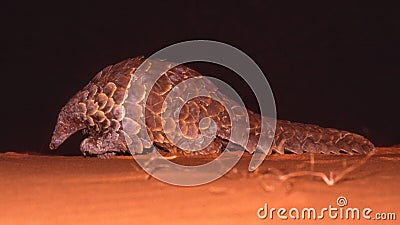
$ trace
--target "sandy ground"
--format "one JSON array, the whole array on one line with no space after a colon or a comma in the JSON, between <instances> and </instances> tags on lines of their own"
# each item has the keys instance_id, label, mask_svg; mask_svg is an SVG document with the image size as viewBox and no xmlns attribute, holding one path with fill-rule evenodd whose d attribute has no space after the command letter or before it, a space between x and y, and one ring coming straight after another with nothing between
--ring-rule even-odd
<instances>
[{"instance_id":1,"label":"sandy ground","mask_svg":"<svg viewBox=\"0 0 400 225\"><path fill-rule=\"evenodd\" d=\"M361 162L365 156L337 156L315 155L313 165L310 155L273 155L268 157L254 174L247 171L251 155L244 155L236 167L223 177L211 183L195 187L180 187L164 183L148 176L131 157L117 157L107 160L94 158L55 156L45 156L11 153L0 154L0 224L220 224L315 224L315 219L280 219L275 211L271 219L269 213L265 219L257 218L258 209L268 204L268 211L272 208L284 208L288 210L284 215L289 216L289 210L296 207L300 212L305 208L315 207L318 216L323 208L334 207L345 211L350 208L358 208L361 212L365 208L372 208L371 218L377 217L377 213L396 213L396 220L368 220L364 218L350 219L333 219L326 212L323 219L316 220L321 224L399 224L400 216L400 196L399 192L400 176L400 148L380 148L368 161L347 174L332 186L327 185L320 177L304 176L280 180L285 174L313 170L335 177L348 168ZM203 162L211 159L199 158L177 158L175 162L187 164ZM337 206L336 199L340 196L346 197L348 205L341 207Z\"/></svg>"}]
</instances>

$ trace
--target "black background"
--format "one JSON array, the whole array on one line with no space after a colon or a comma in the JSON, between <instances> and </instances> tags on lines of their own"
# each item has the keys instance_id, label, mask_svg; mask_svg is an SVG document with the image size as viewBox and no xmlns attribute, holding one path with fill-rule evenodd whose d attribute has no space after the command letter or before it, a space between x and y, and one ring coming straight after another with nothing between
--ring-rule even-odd
<instances>
[{"instance_id":1,"label":"black background","mask_svg":"<svg viewBox=\"0 0 400 225\"><path fill-rule=\"evenodd\" d=\"M50 153L48 145L59 110L74 93L85 85L101 69L126 58L141 55L148 56L162 48L181 41L197 39L207 39L219 41L235 46L248 54L262 69L273 89L279 118L348 130L366 135L378 146L388 146L400 143L399 96L399 7L378 2L368 5L364 2L340 1L322 1L305 4L301 1L268 1L214 2L200 1L162 2L146 1L74 3L67 1L31 2L1 3L1 141L0 151L9 151ZM54 154L79 154L79 143L82 135L76 135ZM229 71L219 68L216 75L210 67L204 66L206 74L215 75L225 80L236 82ZM256 102L245 97L250 108L257 109ZM238 90L244 96L250 95L248 90Z\"/></svg>"}]
</instances>

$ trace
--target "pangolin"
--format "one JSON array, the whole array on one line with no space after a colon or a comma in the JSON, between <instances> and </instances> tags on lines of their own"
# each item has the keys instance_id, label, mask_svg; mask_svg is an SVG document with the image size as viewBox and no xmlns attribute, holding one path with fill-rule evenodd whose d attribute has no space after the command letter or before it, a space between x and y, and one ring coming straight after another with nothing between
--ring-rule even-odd
<instances>
[{"instance_id":1,"label":"pangolin","mask_svg":"<svg viewBox=\"0 0 400 225\"><path fill-rule=\"evenodd\" d=\"M251 153L259 149L269 154L273 152L283 154L288 152L299 154L307 152L331 154L365 154L375 149L374 145L367 139L360 135L345 131L313 125L280 120L276 120L276 128L271 147L266 148L260 140L261 128L261 116L253 111L236 107L234 102L225 98L212 83L203 78L198 86L183 85L187 80L201 78L201 73L183 65L174 66L170 68L160 76L154 86L149 84L146 80L154 65L150 63L145 73L135 74L136 70L146 59L142 57L131 58L105 68L98 73L83 89L79 91L68 101L59 114L50 145L50 149L57 149L69 136L82 129L89 136L81 142L80 149L84 155L96 155L100 157L118 153L138 154L153 146L173 154L209 154L220 153L226 146L232 134L231 119L222 103L212 97L218 95L232 107L238 109L235 114L239 116L247 112L249 125L248 130L248 142L242 148ZM194 139L198 138L204 127L210 127L211 122L201 118L211 118L214 124L216 137L205 147L198 151L190 151L178 147L174 144L181 140ZM179 93L186 89L201 95L184 102ZM179 89L177 95L167 98L168 94L175 88ZM168 107L175 117L164 116L160 115L167 111ZM183 106L177 109L175 102L180 102ZM178 128L182 135L175 135ZM145 131L149 138L142 138ZM143 103L147 93L148 95L146 104Z\"/></svg>"}]
</instances>

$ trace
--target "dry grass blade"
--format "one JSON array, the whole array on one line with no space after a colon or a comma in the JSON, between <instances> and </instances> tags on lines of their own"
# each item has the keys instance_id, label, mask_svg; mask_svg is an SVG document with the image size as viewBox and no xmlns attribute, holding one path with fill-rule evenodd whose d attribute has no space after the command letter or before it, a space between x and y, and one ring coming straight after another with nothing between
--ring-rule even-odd
<instances>
[{"instance_id":1,"label":"dry grass blade","mask_svg":"<svg viewBox=\"0 0 400 225\"><path fill-rule=\"evenodd\" d=\"M327 185L331 186L335 184L342 179L348 174L361 166L367 162L375 153L375 151L371 151L371 152L367 154L364 158L357 163L341 171L335 175L334 172L330 172L329 176L326 174L322 172L310 171L303 171L293 172L286 174L284 174L280 171L274 168L269 168L269 172L270 171L276 175L277 175L278 179L282 181L285 181L291 178L298 177L307 176L320 177Z\"/></svg>"}]
</instances>

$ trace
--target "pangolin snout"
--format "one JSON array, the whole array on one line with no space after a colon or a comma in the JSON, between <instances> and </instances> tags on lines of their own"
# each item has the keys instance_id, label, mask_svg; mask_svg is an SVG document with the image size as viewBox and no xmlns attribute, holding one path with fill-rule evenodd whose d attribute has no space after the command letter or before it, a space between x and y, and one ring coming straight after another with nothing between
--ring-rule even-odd
<instances>
[{"instance_id":1,"label":"pangolin snout","mask_svg":"<svg viewBox=\"0 0 400 225\"><path fill-rule=\"evenodd\" d=\"M57 123L54 130L49 146L50 149L53 150L57 149L64 141L79 130L83 129L85 126L85 124L77 120L73 117L73 114L66 112L64 108L60 113L58 119ZM67 106L69 106L68 103Z\"/></svg>"},{"instance_id":2,"label":"pangolin snout","mask_svg":"<svg viewBox=\"0 0 400 225\"><path fill-rule=\"evenodd\" d=\"M49 148L52 150L54 150L58 148L63 142L64 141L62 141L53 134L52 138L51 139L51 143L50 141Z\"/></svg>"},{"instance_id":3,"label":"pangolin snout","mask_svg":"<svg viewBox=\"0 0 400 225\"><path fill-rule=\"evenodd\" d=\"M54 150L58 148L58 146L54 145L56 144L50 143L49 148L52 150Z\"/></svg>"}]
</instances>

